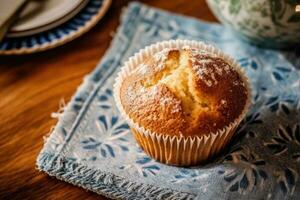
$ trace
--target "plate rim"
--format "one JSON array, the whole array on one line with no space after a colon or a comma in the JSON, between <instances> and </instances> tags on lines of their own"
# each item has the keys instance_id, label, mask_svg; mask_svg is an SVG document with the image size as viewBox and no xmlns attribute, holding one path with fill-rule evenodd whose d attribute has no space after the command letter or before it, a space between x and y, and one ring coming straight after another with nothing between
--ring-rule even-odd
<instances>
[{"instance_id":1,"label":"plate rim","mask_svg":"<svg viewBox=\"0 0 300 200\"><path fill-rule=\"evenodd\" d=\"M50 30L56 27L65 23L69 20L73 18L76 14L80 13L81 10L88 4L89 0L82 0L82 2L72 11L66 14L62 17L49 23L43 25L38 27L21 31L13 31L9 30L6 37L11 38L16 38L25 37L43 32Z\"/></svg>"},{"instance_id":2,"label":"plate rim","mask_svg":"<svg viewBox=\"0 0 300 200\"><path fill-rule=\"evenodd\" d=\"M52 17L54 18L49 18L45 20L48 22L44 23L38 22L39 25L34 24L34 25L29 26L29 29L28 27L24 29L18 30L13 30L11 31L16 32L21 32L36 29L40 27L45 25L46 24L51 24L53 22L58 20L66 15L71 12L79 6L84 0L76 0L75 2L77 1L77 3L73 4L72 3L70 4L67 0L67 4L69 4L67 9L64 9L64 12L59 13L55 12L56 16ZM62 5L59 5L59 8L62 9L63 9ZM10 28L13 29L15 26L19 27L16 25L14 25ZM19 26L25 26L21 24L20 24ZM29 21L30 24L33 24L33 23ZM16 24L18 21L17 19ZM27 24L25 27L28 26ZM29 4L31 3L29 2L28 2ZM48 12L47 15L49 15ZM42 22L44 20L43 18ZM30 13L29 14L30 16Z\"/></svg>"},{"instance_id":3,"label":"plate rim","mask_svg":"<svg viewBox=\"0 0 300 200\"><path fill-rule=\"evenodd\" d=\"M71 32L58 39L56 39L48 43L43 44L39 45L40 44L30 47L23 47L18 49L4 50L0 50L0 55L21 55L35 53L51 49L62 45L75 39L79 37L90 30L90 29L96 25L99 20L103 18L104 15L107 11L111 4L111 0L103 0L103 3L101 7L98 11L97 14L93 15L90 20L85 23L84 25L79 27L78 30L74 31Z\"/></svg>"}]
</instances>

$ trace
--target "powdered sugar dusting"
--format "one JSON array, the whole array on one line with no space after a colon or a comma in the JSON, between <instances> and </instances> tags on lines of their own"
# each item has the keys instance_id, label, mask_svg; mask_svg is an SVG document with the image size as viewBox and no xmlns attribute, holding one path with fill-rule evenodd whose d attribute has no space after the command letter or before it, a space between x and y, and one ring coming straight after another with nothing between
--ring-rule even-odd
<instances>
[{"instance_id":1,"label":"powdered sugar dusting","mask_svg":"<svg viewBox=\"0 0 300 200\"><path fill-rule=\"evenodd\" d=\"M147 74L149 66L143 63L140 65L139 64L138 71L139 73L143 75Z\"/></svg>"},{"instance_id":2,"label":"powdered sugar dusting","mask_svg":"<svg viewBox=\"0 0 300 200\"><path fill-rule=\"evenodd\" d=\"M211 75L212 81L213 79L214 84L217 84L219 82L216 80L215 73L212 72Z\"/></svg>"},{"instance_id":3,"label":"powdered sugar dusting","mask_svg":"<svg viewBox=\"0 0 300 200\"><path fill-rule=\"evenodd\" d=\"M173 99L169 97L164 97L160 99L160 105L164 106L169 105L173 103Z\"/></svg>"},{"instance_id":4,"label":"powdered sugar dusting","mask_svg":"<svg viewBox=\"0 0 300 200\"><path fill-rule=\"evenodd\" d=\"M223 69L219 66L215 64L213 64L214 69L215 68L218 75L221 76L223 72Z\"/></svg>"},{"instance_id":5,"label":"powdered sugar dusting","mask_svg":"<svg viewBox=\"0 0 300 200\"><path fill-rule=\"evenodd\" d=\"M186 45L181 48L184 50L191 50L191 47L187 45Z\"/></svg>"},{"instance_id":6,"label":"powdered sugar dusting","mask_svg":"<svg viewBox=\"0 0 300 200\"><path fill-rule=\"evenodd\" d=\"M148 88L147 92L148 91L147 93L148 97L147 98L151 97L149 98L154 98L157 93L158 95L159 90L158 86L155 85L155 86Z\"/></svg>"},{"instance_id":7,"label":"powdered sugar dusting","mask_svg":"<svg viewBox=\"0 0 300 200\"><path fill-rule=\"evenodd\" d=\"M182 108L181 109L180 102L181 104L180 100L177 99L173 97L169 96L162 96L164 97L160 97L160 103L159 101L160 105L164 108L171 108L171 112L172 114L180 112Z\"/></svg>"},{"instance_id":8,"label":"powdered sugar dusting","mask_svg":"<svg viewBox=\"0 0 300 200\"><path fill-rule=\"evenodd\" d=\"M204 79L205 82L207 86L211 87L212 85L212 81L210 80Z\"/></svg>"},{"instance_id":9,"label":"powdered sugar dusting","mask_svg":"<svg viewBox=\"0 0 300 200\"><path fill-rule=\"evenodd\" d=\"M202 69L200 65L193 65L196 72L196 75L200 77L205 74L207 74L207 70L203 68Z\"/></svg>"},{"instance_id":10,"label":"powdered sugar dusting","mask_svg":"<svg viewBox=\"0 0 300 200\"><path fill-rule=\"evenodd\" d=\"M199 63L204 64L210 63L215 61L211 60L213 59L202 59L198 61Z\"/></svg>"},{"instance_id":11,"label":"powdered sugar dusting","mask_svg":"<svg viewBox=\"0 0 300 200\"><path fill-rule=\"evenodd\" d=\"M228 73L230 69L228 64L226 64L224 68L227 73Z\"/></svg>"},{"instance_id":12,"label":"powdered sugar dusting","mask_svg":"<svg viewBox=\"0 0 300 200\"><path fill-rule=\"evenodd\" d=\"M236 79L233 83L233 85L239 85L240 84Z\"/></svg>"},{"instance_id":13,"label":"powdered sugar dusting","mask_svg":"<svg viewBox=\"0 0 300 200\"><path fill-rule=\"evenodd\" d=\"M171 50L170 48L165 48L167 49L164 49L161 51L154 54L154 60L156 63L157 64L156 67L158 70L163 70L166 59L167 61L168 55Z\"/></svg>"},{"instance_id":14,"label":"powdered sugar dusting","mask_svg":"<svg viewBox=\"0 0 300 200\"><path fill-rule=\"evenodd\" d=\"M207 52L203 50L199 50L188 46L184 46L183 48L184 50L188 50L190 53L190 58L189 58L192 64L193 69L196 73L197 78L201 79L208 87L218 84L217 76L221 76L225 73L230 73L231 68L230 67L226 62L221 60L215 55L211 53Z\"/></svg>"},{"instance_id":15,"label":"powdered sugar dusting","mask_svg":"<svg viewBox=\"0 0 300 200\"><path fill-rule=\"evenodd\" d=\"M221 103L222 105L227 104L227 101L223 99L222 98Z\"/></svg>"},{"instance_id":16,"label":"powdered sugar dusting","mask_svg":"<svg viewBox=\"0 0 300 200\"><path fill-rule=\"evenodd\" d=\"M176 106L175 105L171 111L172 114L177 113L179 113L181 111L181 107L177 105Z\"/></svg>"},{"instance_id":17,"label":"powdered sugar dusting","mask_svg":"<svg viewBox=\"0 0 300 200\"><path fill-rule=\"evenodd\" d=\"M187 50L191 52L193 53L191 54L206 54L206 55L210 52L205 51L205 50L193 48L187 45L186 45L182 47L183 50Z\"/></svg>"},{"instance_id":18,"label":"powdered sugar dusting","mask_svg":"<svg viewBox=\"0 0 300 200\"><path fill-rule=\"evenodd\" d=\"M154 121L159 120L158 116L156 115L149 115L145 117L147 118L145 119L149 120L153 120Z\"/></svg>"},{"instance_id":19,"label":"powdered sugar dusting","mask_svg":"<svg viewBox=\"0 0 300 200\"><path fill-rule=\"evenodd\" d=\"M163 70L165 66L165 61L166 61L168 57L168 53L173 49L169 48L166 48L161 51L156 53L153 55L154 63L155 64L143 63L142 63L134 70L138 73L142 75L146 75L151 69L152 68L153 68L159 71Z\"/></svg>"},{"instance_id":20,"label":"powdered sugar dusting","mask_svg":"<svg viewBox=\"0 0 300 200\"><path fill-rule=\"evenodd\" d=\"M138 98L137 100L142 103L152 100L159 101L159 103L162 109L170 109L170 112L173 114L178 113L182 111L181 105L181 101L172 96L168 95L160 95L160 90L159 85L156 85L149 88L141 87L139 87L138 94L139 92ZM129 86L128 90L132 90L134 89L130 86Z\"/></svg>"}]
</instances>

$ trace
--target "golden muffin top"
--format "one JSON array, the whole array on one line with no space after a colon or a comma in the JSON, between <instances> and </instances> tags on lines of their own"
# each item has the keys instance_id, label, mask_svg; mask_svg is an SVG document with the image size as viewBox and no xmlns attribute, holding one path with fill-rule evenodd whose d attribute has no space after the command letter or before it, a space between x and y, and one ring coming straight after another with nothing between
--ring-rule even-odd
<instances>
[{"instance_id":1,"label":"golden muffin top","mask_svg":"<svg viewBox=\"0 0 300 200\"><path fill-rule=\"evenodd\" d=\"M205 51L187 47L180 49L173 48L164 50L155 54L146 60L135 69L129 76L125 77L121 86L120 93L121 103L125 111L130 118L144 128L153 132L174 136L192 136L206 134L218 131L236 120L242 113L246 105L248 94L246 86L241 76L237 70L228 64L225 60Z\"/></svg>"}]
</instances>

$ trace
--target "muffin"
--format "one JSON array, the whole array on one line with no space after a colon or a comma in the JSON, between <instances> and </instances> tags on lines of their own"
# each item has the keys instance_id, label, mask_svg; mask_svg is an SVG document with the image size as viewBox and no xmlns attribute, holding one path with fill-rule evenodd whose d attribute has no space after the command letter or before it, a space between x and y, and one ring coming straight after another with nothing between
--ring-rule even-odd
<instances>
[{"instance_id":1,"label":"muffin","mask_svg":"<svg viewBox=\"0 0 300 200\"><path fill-rule=\"evenodd\" d=\"M176 40L155 44L143 50L130 59L124 66L117 79L114 92L117 105L123 116L127 119L136 140L148 155L161 162L172 165L183 166L195 165L208 159L219 152L228 143L240 121L244 116L249 106L250 93L248 80L243 72L233 60L212 47L193 41Z\"/></svg>"}]
</instances>

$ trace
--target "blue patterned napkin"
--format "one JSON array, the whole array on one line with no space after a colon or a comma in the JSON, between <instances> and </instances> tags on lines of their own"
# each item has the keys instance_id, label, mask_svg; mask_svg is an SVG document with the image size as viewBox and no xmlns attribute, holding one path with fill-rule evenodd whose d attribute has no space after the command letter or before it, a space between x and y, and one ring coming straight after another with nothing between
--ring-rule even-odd
<instances>
[{"instance_id":1,"label":"blue patterned napkin","mask_svg":"<svg viewBox=\"0 0 300 200\"><path fill-rule=\"evenodd\" d=\"M75 95L60 116L57 125L47 141L37 160L38 168L43 171L62 180L112 198L131 199L300 199L300 72L295 69L300 64L295 52L283 53L278 51L261 49L245 43L239 40L228 30L221 25L205 23L197 20L172 14L136 3L131 3L122 16L122 21L109 50L95 70L85 78ZM117 73L126 59L145 46L158 41L177 38L199 40L215 45L238 60L250 78L253 88L253 105L238 130L236 135L229 146L221 155L211 162L201 166L189 168L182 168L164 165L155 161L146 155L136 144L125 121L120 117L112 96L112 87Z\"/></svg>"}]
</instances>

